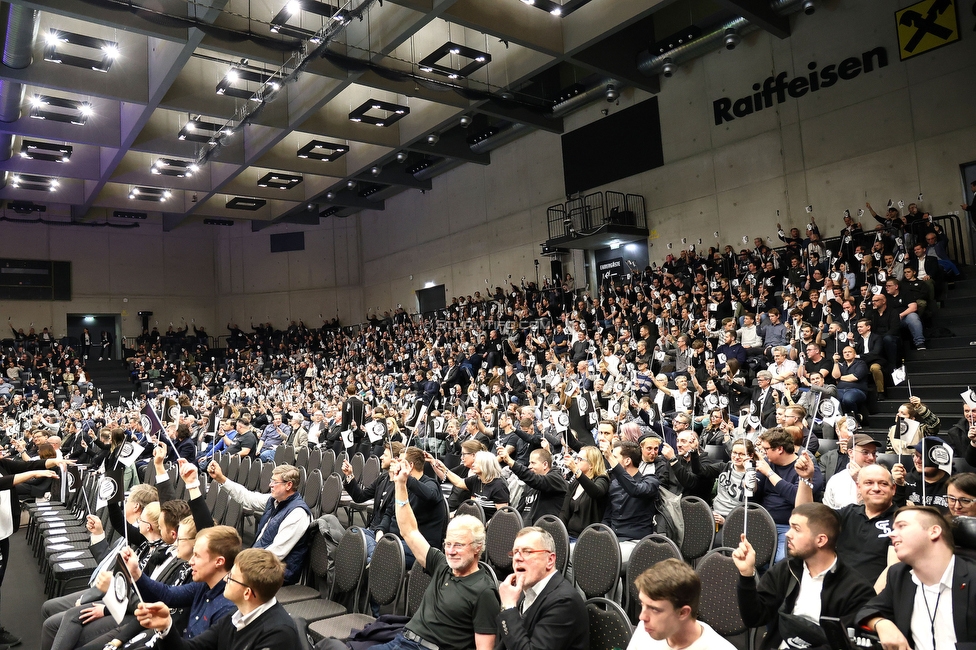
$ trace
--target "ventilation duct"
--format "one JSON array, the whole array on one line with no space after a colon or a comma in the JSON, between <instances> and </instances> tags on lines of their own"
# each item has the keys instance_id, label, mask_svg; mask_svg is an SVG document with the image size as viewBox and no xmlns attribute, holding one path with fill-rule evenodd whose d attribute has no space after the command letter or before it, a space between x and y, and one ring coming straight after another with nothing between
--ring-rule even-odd
<instances>
[{"instance_id":1,"label":"ventilation duct","mask_svg":"<svg viewBox=\"0 0 976 650\"><path fill-rule=\"evenodd\" d=\"M637 65L640 72L647 76L654 76L662 73L665 63L670 60L673 65L679 66L713 51L725 47L726 34L731 31L736 33L741 37L760 28L743 17L736 17L713 27L712 30L698 38L660 54L652 54L648 49L638 54ZM803 0L771 0L770 7L776 13L783 16L795 13L803 8Z\"/></svg>"},{"instance_id":2,"label":"ventilation duct","mask_svg":"<svg viewBox=\"0 0 976 650\"><path fill-rule=\"evenodd\" d=\"M11 158L13 151L13 145L14 137L13 133L3 132L0 135L0 161L6 161Z\"/></svg>"},{"instance_id":3,"label":"ventilation duct","mask_svg":"<svg viewBox=\"0 0 976 650\"><path fill-rule=\"evenodd\" d=\"M2 60L4 65L13 69L22 69L28 67L31 63L33 43L36 37L39 24L37 11L23 6L4 3L3 8L3 16L6 26L5 37Z\"/></svg>"},{"instance_id":4,"label":"ventilation duct","mask_svg":"<svg viewBox=\"0 0 976 650\"><path fill-rule=\"evenodd\" d=\"M37 11L18 5L3 3L0 7L6 25L2 61L5 66L14 69L22 69L30 66L33 46L39 24ZM0 122L9 123L19 120L26 89L22 83L5 80L0 80ZM2 141L3 155L9 158L7 141Z\"/></svg>"}]
</instances>

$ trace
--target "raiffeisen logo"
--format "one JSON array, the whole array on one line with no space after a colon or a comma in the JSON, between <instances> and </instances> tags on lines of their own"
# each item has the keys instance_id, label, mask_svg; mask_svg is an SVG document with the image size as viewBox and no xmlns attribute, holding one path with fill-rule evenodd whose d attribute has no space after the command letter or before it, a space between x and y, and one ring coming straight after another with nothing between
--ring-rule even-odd
<instances>
[{"instance_id":1,"label":"raiffeisen logo","mask_svg":"<svg viewBox=\"0 0 976 650\"><path fill-rule=\"evenodd\" d=\"M850 57L837 64L831 64L819 69L816 62L810 62L807 66L809 74L788 79L788 73L784 71L767 78L761 83L755 83L752 87L754 93L734 100L724 97L713 101L714 122L716 126L744 117L772 106L783 103L787 97L796 98L833 86L840 80L851 80L863 73L867 73L888 66L887 52L883 46L863 53L860 57Z\"/></svg>"}]
</instances>

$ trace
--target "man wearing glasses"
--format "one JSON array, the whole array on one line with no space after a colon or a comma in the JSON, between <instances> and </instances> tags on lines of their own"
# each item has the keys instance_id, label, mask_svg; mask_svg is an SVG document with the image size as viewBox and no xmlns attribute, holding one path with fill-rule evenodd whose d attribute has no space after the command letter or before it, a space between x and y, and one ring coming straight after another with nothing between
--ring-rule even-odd
<instances>
[{"instance_id":1,"label":"man wearing glasses","mask_svg":"<svg viewBox=\"0 0 976 650\"><path fill-rule=\"evenodd\" d=\"M403 540L412 551L418 563L431 575L431 581L416 612L400 633L390 643L374 646L374 650L493 650L496 638L496 622L499 610L498 595L492 579L480 568L478 563L485 544L485 527L479 520L469 515L456 516L448 525L443 552L431 545L420 531L409 498L407 483L411 475L412 464L403 460L394 462L395 508L397 523Z\"/></svg>"},{"instance_id":2,"label":"man wearing glasses","mask_svg":"<svg viewBox=\"0 0 976 650\"><path fill-rule=\"evenodd\" d=\"M211 462L207 470L211 478L226 489L229 496L244 507L262 515L256 529L254 548L267 548L286 564L285 583L292 584L297 581L310 546L306 533L312 520L311 510L298 492L300 485L299 469L291 465L279 465L274 469L270 482L270 497L263 493L249 491L243 486L226 478L216 462Z\"/></svg>"},{"instance_id":3,"label":"man wearing glasses","mask_svg":"<svg viewBox=\"0 0 976 650\"><path fill-rule=\"evenodd\" d=\"M870 303L870 309L866 311L865 316L871 320L871 331L882 337L885 356L890 368L897 368L900 364L900 356L899 351L901 320L897 311L888 308L887 297L883 294L877 294L872 296Z\"/></svg>"},{"instance_id":4,"label":"man wearing glasses","mask_svg":"<svg viewBox=\"0 0 976 650\"><path fill-rule=\"evenodd\" d=\"M529 647L540 650L587 650L589 646L587 614L584 602L578 592L556 569L555 543L549 532L537 527L526 527L519 532L514 542L512 556L513 573L499 585L501 608L498 618L497 636L501 647L513 650Z\"/></svg>"}]
</instances>

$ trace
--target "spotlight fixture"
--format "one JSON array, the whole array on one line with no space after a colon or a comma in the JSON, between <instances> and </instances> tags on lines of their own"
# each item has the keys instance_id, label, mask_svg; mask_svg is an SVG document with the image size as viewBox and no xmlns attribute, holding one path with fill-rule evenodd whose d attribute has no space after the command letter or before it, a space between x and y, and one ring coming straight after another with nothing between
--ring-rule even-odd
<instances>
[{"instance_id":1,"label":"spotlight fixture","mask_svg":"<svg viewBox=\"0 0 976 650\"><path fill-rule=\"evenodd\" d=\"M408 158L409 154L405 151L401 151L396 154L396 161L401 164L405 162Z\"/></svg>"},{"instance_id":2,"label":"spotlight fixture","mask_svg":"<svg viewBox=\"0 0 976 650\"><path fill-rule=\"evenodd\" d=\"M329 162L333 162L346 154L350 150L348 145L332 143L318 140L312 140L298 150L297 154L299 158L311 159Z\"/></svg>"},{"instance_id":3,"label":"spotlight fixture","mask_svg":"<svg viewBox=\"0 0 976 650\"><path fill-rule=\"evenodd\" d=\"M299 175L295 175L281 172L269 172L259 179L257 183L259 187L263 187L284 190L290 190L299 184L303 181L303 177Z\"/></svg>"},{"instance_id":4,"label":"spotlight fixture","mask_svg":"<svg viewBox=\"0 0 976 650\"><path fill-rule=\"evenodd\" d=\"M459 119L459 123L462 128L466 128L470 126L473 120L470 115L464 115Z\"/></svg>"},{"instance_id":5,"label":"spotlight fixture","mask_svg":"<svg viewBox=\"0 0 976 650\"><path fill-rule=\"evenodd\" d=\"M36 212L42 213L46 211L46 206L28 201L13 200L7 202L7 208L21 215L27 215Z\"/></svg>"},{"instance_id":6,"label":"spotlight fixture","mask_svg":"<svg viewBox=\"0 0 976 650\"><path fill-rule=\"evenodd\" d=\"M203 225L224 226L233 226L235 221L227 219L219 219L207 218L202 221Z\"/></svg>"},{"instance_id":7,"label":"spotlight fixture","mask_svg":"<svg viewBox=\"0 0 976 650\"><path fill-rule=\"evenodd\" d=\"M440 159L432 159L426 158L406 169L405 171L410 174L414 174L427 168L431 166Z\"/></svg>"},{"instance_id":8,"label":"spotlight fixture","mask_svg":"<svg viewBox=\"0 0 976 650\"><path fill-rule=\"evenodd\" d=\"M134 186L127 197L131 200L166 202L173 195L169 189L147 187L143 186Z\"/></svg>"},{"instance_id":9,"label":"spotlight fixture","mask_svg":"<svg viewBox=\"0 0 976 650\"><path fill-rule=\"evenodd\" d=\"M218 139L221 135L230 136L234 134L234 128L229 125L221 125L212 122L204 121L201 116L189 119L180 131L178 135L179 139L194 142L210 144L216 144Z\"/></svg>"},{"instance_id":10,"label":"spotlight fixture","mask_svg":"<svg viewBox=\"0 0 976 650\"><path fill-rule=\"evenodd\" d=\"M93 112L91 104L86 101L74 100L47 95L33 95L29 101L31 109L28 115L32 118L80 125L84 125Z\"/></svg>"},{"instance_id":11,"label":"spotlight fixture","mask_svg":"<svg viewBox=\"0 0 976 650\"><path fill-rule=\"evenodd\" d=\"M239 64L230 68L226 74L216 86L216 94L223 95L260 102L265 100L269 94L277 91L280 87L280 78L275 74L270 74L244 69L244 64ZM258 84L259 88L252 90L245 87L236 87L235 84Z\"/></svg>"},{"instance_id":12,"label":"spotlight fixture","mask_svg":"<svg viewBox=\"0 0 976 650\"><path fill-rule=\"evenodd\" d=\"M266 205L266 201L261 199L242 197L234 197L225 204L226 209L232 209L254 211L258 210Z\"/></svg>"},{"instance_id":13,"label":"spotlight fixture","mask_svg":"<svg viewBox=\"0 0 976 650\"><path fill-rule=\"evenodd\" d=\"M418 63L421 71L440 74L455 79L467 77L491 61L490 54L449 41L425 57ZM459 64L462 59L470 62L464 65L456 67L439 63L444 59L450 57L457 57Z\"/></svg>"},{"instance_id":14,"label":"spotlight fixture","mask_svg":"<svg viewBox=\"0 0 976 650\"><path fill-rule=\"evenodd\" d=\"M410 113L410 108L406 106L374 99L370 99L349 114L349 119L354 122L360 122L381 127L388 127ZM376 115L377 111L381 115Z\"/></svg>"},{"instance_id":15,"label":"spotlight fixture","mask_svg":"<svg viewBox=\"0 0 976 650\"><path fill-rule=\"evenodd\" d=\"M727 50L733 50L741 41L741 37L735 30L730 28L725 30L724 39L724 43Z\"/></svg>"},{"instance_id":16,"label":"spotlight fixture","mask_svg":"<svg viewBox=\"0 0 976 650\"><path fill-rule=\"evenodd\" d=\"M426 137L426 141L429 146L433 146L437 144L440 140L440 136L436 133L431 133Z\"/></svg>"},{"instance_id":17,"label":"spotlight fixture","mask_svg":"<svg viewBox=\"0 0 976 650\"><path fill-rule=\"evenodd\" d=\"M117 210L113 212L113 217L117 218L137 220L146 220L148 217L147 213L143 212L123 211Z\"/></svg>"},{"instance_id":18,"label":"spotlight fixture","mask_svg":"<svg viewBox=\"0 0 976 650\"><path fill-rule=\"evenodd\" d=\"M702 36L703 32L701 28L691 25L677 32L657 41L650 46L649 50L659 55L665 54L679 46L686 44Z\"/></svg>"},{"instance_id":19,"label":"spotlight fixture","mask_svg":"<svg viewBox=\"0 0 976 650\"><path fill-rule=\"evenodd\" d=\"M39 175L18 173L13 173L9 179L13 188L37 191L44 191L55 192L59 187L59 183L58 179L51 177Z\"/></svg>"},{"instance_id":20,"label":"spotlight fixture","mask_svg":"<svg viewBox=\"0 0 976 650\"><path fill-rule=\"evenodd\" d=\"M338 206L333 206L319 213L319 217L327 217L335 215L341 208Z\"/></svg>"},{"instance_id":21,"label":"spotlight fixture","mask_svg":"<svg viewBox=\"0 0 976 650\"><path fill-rule=\"evenodd\" d=\"M191 176L200 170L196 162L170 158L158 158L150 168L151 174L172 176L181 178Z\"/></svg>"},{"instance_id":22,"label":"spotlight fixture","mask_svg":"<svg viewBox=\"0 0 976 650\"><path fill-rule=\"evenodd\" d=\"M370 170L370 174L375 177L380 176L382 172L383 171L381 166L373 166Z\"/></svg>"},{"instance_id":23,"label":"spotlight fixture","mask_svg":"<svg viewBox=\"0 0 976 650\"><path fill-rule=\"evenodd\" d=\"M351 179L346 182L346 185L347 189L352 190L356 188L357 184L356 180Z\"/></svg>"},{"instance_id":24,"label":"spotlight fixture","mask_svg":"<svg viewBox=\"0 0 976 650\"><path fill-rule=\"evenodd\" d=\"M554 0L521 0L524 4L535 7L557 17L567 16L589 2L591 0L569 0L561 3Z\"/></svg>"},{"instance_id":25,"label":"spotlight fixture","mask_svg":"<svg viewBox=\"0 0 976 650\"><path fill-rule=\"evenodd\" d=\"M119 48L117 42L100 39L61 30L51 29L45 34L44 61L103 72L107 72L119 55ZM97 56L91 56L97 51Z\"/></svg>"},{"instance_id":26,"label":"spotlight fixture","mask_svg":"<svg viewBox=\"0 0 976 650\"><path fill-rule=\"evenodd\" d=\"M813 15L817 9L813 0L805 0L802 4L802 8L805 15Z\"/></svg>"},{"instance_id":27,"label":"spotlight fixture","mask_svg":"<svg viewBox=\"0 0 976 650\"><path fill-rule=\"evenodd\" d=\"M466 138L466 142L470 145L474 145L495 135L500 131L495 125L480 132Z\"/></svg>"},{"instance_id":28,"label":"spotlight fixture","mask_svg":"<svg viewBox=\"0 0 976 650\"><path fill-rule=\"evenodd\" d=\"M53 143L24 139L21 146L20 157L32 160L38 160L52 162L64 163L68 162L72 154L73 150L72 146L65 144Z\"/></svg>"},{"instance_id":29,"label":"spotlight fixture","mask_svg":"<svg viewBox=\"0 0 976 650\"><path fill-rule=\"evenodd\" d=\"M619 93L616 88L614 84L608 84L606 87L605 97L607 102L612 102L616 101L619 97Z\"/></svg>"},{"instance_id":30,"label":"spotlight fixture","mask_svg":"<svg viewBox=\"0 0 976 650\"><path fill-rule=\"evenodd\" d=\"M301 38L304 40L316 33L290 25L286 22L291 18L301 18L301 12L305 12L328 18L335 18L340 21L345 20L338 7L314 0L289 0L276 15L272 18L270 31L277 34ZM300 37L299 33L308 34Z\"/></svg>"},{"instance_id":31,"label":"spotlight fixture","mask_svg":"<svg viewBox=\"0 0 976 650\"><path fill-rule=\"evenodd\" d=\"M331 201L335 200L336 196L336 193L332 191L328 191L325 195L326 200Z\"/></svg>"},{"instance_id":32,"label":"spotlight fixture","mask_svg":"<svg viewBox=\"0 0 976 650\"><path fill-rule=\"evenodd\" d=\"M664 77L669 78L673 75L677 68L677 67L673 62L671 58L666 58L662 67L662 73Z\"/></svg>"},{"instance_id":33,"label":"spotlight fixture","mask_svg":"<svg viewBox=\"0 0 976 650\"><path fill-rule=\"evenodd\" d=\"M359 198L365 198L374 194L388 187L384 185L372 184L365 184L358 193Z\"/></svg>"}]
</instances>

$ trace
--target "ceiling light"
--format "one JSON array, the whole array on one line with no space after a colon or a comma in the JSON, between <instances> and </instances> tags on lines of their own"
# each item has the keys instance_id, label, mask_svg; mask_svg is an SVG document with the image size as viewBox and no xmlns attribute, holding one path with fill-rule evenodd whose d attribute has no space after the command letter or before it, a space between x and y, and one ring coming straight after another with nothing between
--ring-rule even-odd
<instances>
[{"instance_id":1,"label":"ceiling light","mask_svg":"<svg viewBox=\"0 0 976 650\"><path fill-rule=\"evenodd\" d=\"M207 218L202 221L203 225L226 226L234 226L234 220L224 219L219 219Z\"/></svg>"},{"instance_id":2,"label":"ceiling light","mask_svg":"<svg viewBox=\"0 0 976 650\"><path fill-rule=\"evenodd\" d=\"M171 176L180 178L190 176L199 169L197 165L191 161L163 157L156 160L152 166L150 171L154 174Z\"/></svg>"},{"instance_id":3,"label":"ceiling light","mask_svg":"<svg viewBox=\"0 0 976 650\"><path fill-rule=\"evenodd\" d=\"M318 140L312 140L298 150L297 154L299 158L311 159L328 162L333 162L343 156L349 149L347 145L327 142Z\"/></svg>"},{"instance_id":4,"label":"ceiling light","mask_svg":"<svg viewBox=\"0 0 976 650\"><path fill-rule=\"evenodd\" d=\"M727 50L733 50L741 42L741 38L739 34L735 30L730 28L725 30L724 39L724 43Z\"/></svg>"},{"instance_id":5,"label":"ceiling light","mask_svg":"<svg viewBox=\"0 0 976 650\"><path fill-rule=\"evenodd\" d=\"M396 161L399 163L404 163L407 159L409 154L405 151L401 151L396 154Z\"/></svg>"},{"instance_id":6,"label":"ceiling light","mask_svg":"<svg viewBox=\"0 0 976 650\"><path fill-rule=\"evenodd\" d=\"M29 114L30 118L47 120L80 125L84 125L93 112L91 104L87 102L46 95L33 95L29 101L32 108Z\"/></svg>"},{"instance_id":7,"label":"ceiling light","mask_svg":"<svg viewBox=\"0 0 976 650\"><path fill-rule=\"evenodd\" d=\"M225 204L226 209L235 209L240 210L255 211L265 206L267 202L265 200L245 197L234 197Z\"/></svg>"},{"instance_id":8,"label":"ceiling light","mask_svg":"<svg viewBox=\"0 0 976 650\"><path fill-rule=\"evenodd\" d=\"M72 146L65 144L53 143L24 139L21 146L20 156L26 159L62 163L68 162L72 154L73 150Z\"/></svg>"},{"instance_id":9,"label":"ceiling light","mask_svg":"<svg viewBox=\"0 0 976 650\"><path fill-rule=\"evenodd\" d=\"M282 172L269 172L257 181L258 187L264 187L283 190L290 190L302 182L304 178L300 175L295 175Z\"/></svg>"},{"instance_id":10,"label":"ceiling light","mask_svg":"<svg viewBox=\"0 0 976 650\"><path fill-rule=\"evenodd\" d=\"M44 36L45 44L43 56L44 61L103 72L107 72L119 55L119 48L116 42L61 30L51 30Z\"/></svg>"},{"instance_id":11,"label":"ceiling light","mask_svg":"<svg viewBox=\"0 0 976 650\"><path fill-rule=\"evenodd\" d=\"M669 78L673 75L677 68L671 58L666 58L662 67L662 73L664 77Z\"/></svg>"},{"instance_id":12,"label":"ceiling light","mask_svg":"<svg viewBox=\"0 0 976 650\"><path fill-rule=\"evenodd\" d=\"M373 166L370 170L371 175L375 177L380 176L382 173L382 167L378 166Z\"/></svg>"},{"instance_id":13,"label":"ceiling light","mask_svg":"<svg viewBox=\"0 0 976 650\"><path fill-rule=\"evenodd\" d=\"M315 0L289 0L276 15L272 18L270 30L275 33L298 38L303 40L316 33L289 25L287 21L303 12L311 13L328 18L335 18L343 21L342 13L338 13L339 8L326 3Z\"/></svg>"},{"instance_id":14,"label":"ceiling light","mask_svg":"<svg viewBox=\"0 0 976 650\"><path fill-rule=\"evenodd\" d=\"M329 191L325 194L325 198L329 201L333 201L336 197L336 193L332 191Z\"/></svg>"},{"instance_id":15,"label":"ceiling light","mask_svg":"<svg viewBox=\"0 0 976 650\"><path fill-rule=\"evenodd\" d=\"M369 99L353 111L349 113L349 119L354 122L359 122L384 127L389 126L409 114L410 109L406 106L384 101ZM379 111L383 115L372 115L369 113Z\"/></svg>"},{"instance_id":16,"label":"ceiling light","mask_svg":"<svg viewBox=\"0 0 976 650\"><path fill-rule=\"evenodd\" d=\"M802 8L806 16L807 15L811 15L815 13L816 7L813 0L805 0L802 4Z\"/></svg>"},{"instance_id":17,"label":"ceiling light","mask_svg":"<svg viewBox=\"0 0 976 650\"><path fill-rule=\"evenodd\" d=\"M56 178L40 175L19 173L21 174L13 174L10 178L11 184L14 188L37 191L48 191L52 192L57 190L59 186L59 182Z\"/></svg>"},{"instance_id":18,"label":"ceiling light","mask_svg":"<svg viewBox=\"0 0 976 650\"><path fill-rule=\"evenodd\" d=\"M426 137L426 141L428 145L432 146L436 145L439 141L440 137L437 133L431 133Z\"/></svg>"},{"instance_id":19,"label":"ceiling light","mask_svg":"<svg viewBox=\"0 0 976 650\"><path fill-rule=\"evenodd\" d=\"M357 186L357 182L351 179L346 182L346 185L347 189L352 190Z\"/></svg>"},{"instance_id":20,"label":"ceiling light","mask_svg":"<svg viewBox=\"0 0 976 650\"><path fill-rule=\"evenodd\" d=\"M614 84L608 84L606 87L605 97L607 102L613 102L617 100L619 96L619 93L616 88Z\"/></svg>"},{"instance_id":21,"label":"ceiling light","mask_svg":"<svg viewBox=\"0 0 976 650\"><path fill-rule=\"evenodd\" d=\"M144 220L148 218L148 214L143 212L125 211L117 210L113 212L113 217L118 218L140 220Z\"/></svg>"},{"instance_id":22,"label":"ceiling light","mask_svg":"<svg viewBox=\"0 0 976 650\"><path fill-rule=\"evenodd\" d=\"M171 191L167 189L142 186L135 186L130 190L129 197L130 200L150 201L164 202L172 196Z\"/></svg>"},{"instance_id":23,"label":"ceiling light","mask_svg":"<svg viewBox=\"0 0 976 650\"><path fill-rule=\"evenodd\" d=\"M459 123L462 128L466 128L470 126L473 120L469 115L464 115L460 117Z\"/></svg>"},{"instance_id":24,"label":"ceiling light","mask_svg":"<svg viewBox=\"0 0 976 650\"><path fill-rule=\"evenodd\" d=\"M555 7L550 10L550 14L556 16L561 16L563 12L563 11L562 7Z\"/></svg>"},{"instance_id":25,"label":"ceiling light","mask_svg":"<svg viewBox=\"0 0 976 650\"><path fill-rule=\"evenodd\" d=\"M432 72L447 76L451 79L467 77L491 61L491 57L488 53L448 41L425 57L417 64L423 72ZM459 58L470 60L466 65L455 67L451 66L449 61L442 65L441 61L453 54Z\"/></svg>"},{"instance_id":26,"label":"ceiling light","mask_svg":"<svg viewBox=\"0 0 976 650\"><path fill-rule=\"evenodd\" d=\"M278 90L279 86L275 73L270 74L242 68L243 62L230 68L216 87L216 94L228 96L255 101L264 101L264 86L273 91ZM240 87L235 87L234 84L245 84Z\"/></svg>"},{"instance_id":27,"label":"ceiling light","mask_svg":"<svg viewBox=\"0 0 976 650\"><path fill-rule=\"evenodd\" d=\"M285 9L289 14L293 15L301 11L301 5L297 0L292 0L286 4Z\"/></svg>"},{"instance_id":28,"label":"ceiling light","mask_svg":"<svg viewBox=\"0 0 976 650\"><path fill-rule=\"evenodd\" d=\"M213 122L205 121L200 117L194 118L190 118L180 131L178 135L179 139L194 142L211 144L215 144L215 136L223 131L227 135L231 135L234 131L227 129L225 132L225 126Z\"/></svg>"}]
</instances>

